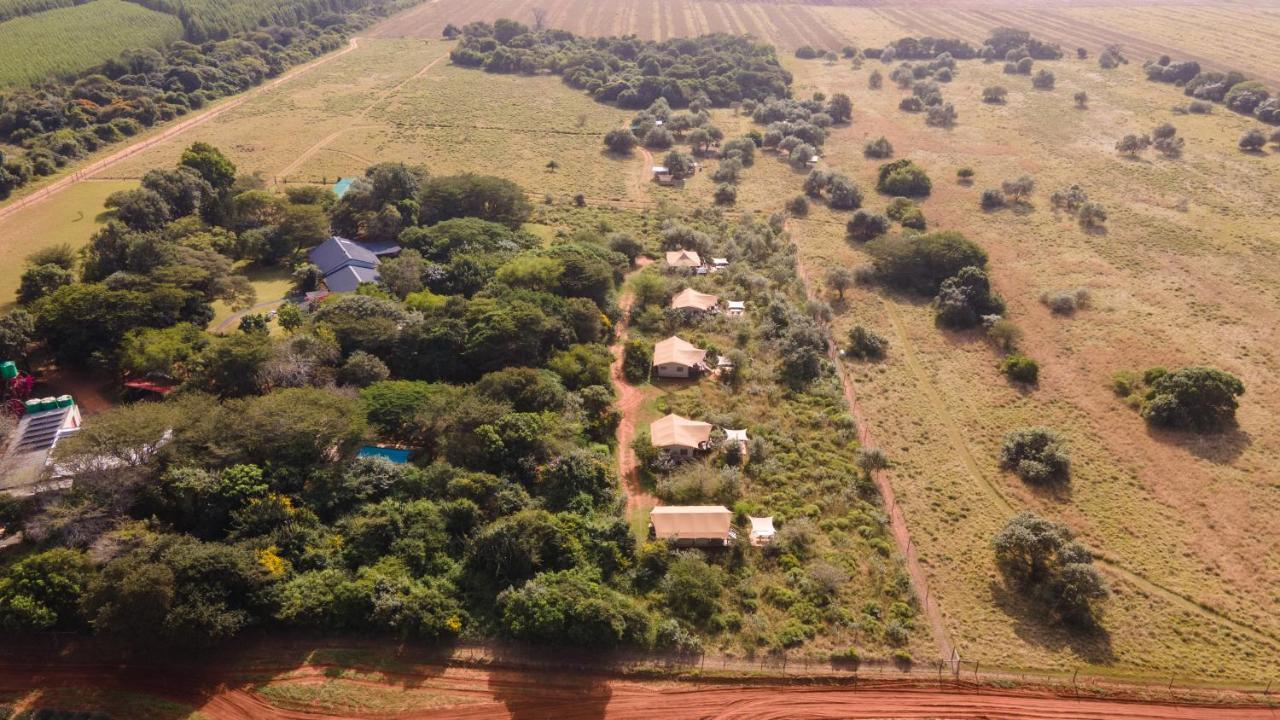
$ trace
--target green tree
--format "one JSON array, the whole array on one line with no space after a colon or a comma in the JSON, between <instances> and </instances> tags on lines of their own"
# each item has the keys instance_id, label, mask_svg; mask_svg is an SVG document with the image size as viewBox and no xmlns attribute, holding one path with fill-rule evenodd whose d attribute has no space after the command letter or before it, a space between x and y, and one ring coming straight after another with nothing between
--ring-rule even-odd
<instances>
[{"instance_id":1,"label":"green tree","mask_svg":"<svg viewBox=\"0 0 1280 720\"><path fill-rule=\"evenodd\" d=\"M236 166L216 148L209 144L201 142L195 142L184 151L180 160L180 165L194 169L214 190L223 191L229 189L236 179Z\"/></svg>"},{"instance_id":2,"label":"green tree","mask_svg":"<svg viewBox=\"0 0 1280 720\"><path fill-rule=\"evenodd\" d=\"M25 557L12 565L0 576L0 629L12 633L53 630L70 630L81 625L77 605L93 576L93 566L82 552L65 548L56 548Z\"/></svg>"},{"instance_id":3,"label":"green tree","mask_svg":"<svg viewBox=\"0 0 1280 720\"><path fill-rule=\"evenodd\" d=\"M931 181L925 171L910 160L903 159L882 165L879 170L877 190L882 193L894 196L914 197L927 196L931 191Z\"/></svg>"},{"instance_id":4,"label":"green tree","mask_svg":"<svg viewBox=\"0 0 1280 720\"><path fill-rule=\"evenodd\" d=\"M584 557L582 545L568 530L556 516L543 510L528 509L499 519L485 526L478 531L468 550L464 564L471 584L476 587L499 591L512 587L518 587L541 572L571 569L581 563Z\"/></svg>"},{"instance_id":5,"label":"green tree","mask_svg":"<svg viewBox=\"0 0 1280 720\"><path fill-rule=\"evenodd\" d=\"M609 131L604 137L604 144L609 151L619 154L630 154L638 143L637 139L630 129L624 128L620 128Z\"/></svg>"},{"instance_id":6,"label":"green tree","mask_svg":"<svg viewBox=\"0 0 1280 720\"><path fill-rule=\"evenodd\" d=\"M698 555L690 553L681 553L669 562L666 573L658 585L664 605L677 617L697 625L703 625L720 611L720 603L724 588L724 572L718 567L709 564Z\"/></svg>"},{"instance_id":7,"label":"green tree","mask_svg":"<svg viewBox=\"0 0 1280 720\"><path fill-rule=\"evenodd\" d=\"M943 281L955 275L963 268L971 266L980 268L986 266L987 254L958 231L941 231L925 234L912 234L879 238L867 244L868 251L872 256L877 275L890 285L928 295L936 294Z\"/></svg>"},{"instance_id":8,"label":"green tree","mask_svg":"<svg viewBox=\"0 0 1280 720\"><path fill-rule=\"evenodd\" d=\"M1108 597L1109 592L1105 583L1092 565L1092 554L1075 540L1070 529L1028 512L1023 512L1011 519L993 539L993 547L997 566L1008 583L1015 589L1045 606L1052 621L1087 627L1096 623L1099 603Z\"/></svg>"},{"instance_id":9,"label":"green tree","mask_svg":"<svg viewBox=\"0 0 1280 720\"><path fill-rule=\"evenodd\" d=\"M18 291L18 303L29 304L75 281L75 277L72 271L56 264L42 264L28 267L22 274Z\"/></svg>"},{"instance_id":10,"label":"green tree","mask_svg":"<svg viewBox=\"0 0 1280 720\"><path fill-rule=\"evenodd\" d=\"M572 391L593 385L611 386L612 355L605 346L597 344L576 344L553 355L547 364L547 368L561 377L566 387Z\"/></svg>"},{"instance_id":11,"label":"green tree","mask_svg":"<svg viewBox=\"0 0 1280 720\"><path fill-rule=\"evenodd\" d=\"M125 337L120 349L119 360L120 369L130 374L138 376L157 374L183 381L189 376L193 362L209 344L210 336L200 329L188 323L181 323L170 328L158 329L147 328L131 330Z\"/></svg>"},{"instance_id":12,"label":"green tree","mask_svg":"<svg viewBox=\"0 0 1280 720\"><path fill-rule=\"evenodd\" d=\"M827 287L837 292L841 300L843 300L845 291L851 288L856 284L853 272L847 268L841 267L834 267L828 270L825 278Z\"/></svg>"},{"instance_id":13,"label":"green tree","mask_svg":"<svg viewBox=\"0 0 1280 720\"><path fill-rule=\"evenodd\" d=\"M496 177L465 174L464 175L433 177L424 182L418 198L421 208L420 221L424 226L455 218L471 217L500 224L515 230L529 218L532 208L525 199L523 189L512 181Z\"/></svg>"},{"instance_id":14,"label":"green tree","mask_svg":"<svg viewBox=\"0 0 1280 720\"><path fill-rule=\"evenodd\" d=\"M647 342L640 340L628 340L624 346L623 371L624 378L633 385L638 385L648 381L652 363L652 349Z\"/></svg>"},{"instance_id":15,"label":"green tree","mask_svg":"<svg viewBox=\"0 0 1280 720\"><path fill-rule=\"evenodd\" d=\"M376 356L365 352L357 350L349 356L347 360L338 371L337 378L341 385L362 388L387 379L391 373L384 362Z\"/></svg>"},{"instance_id":16,"label":"green tree","mask_svg":"<svg viewBox=\"0 0 1280 720\"><path fill-rule=\"evenodd\" d=\"M1151 424L1170 428L1207 432L1219 430L1234 423L1238 400L1245 392L1243 381L1229 373L1208 367L1192 366L1161 375L1150 384L1142 411L1143 417Z\"/></svg>"},{"instance_id":17,"label":"green tree","mask_svg":"<svg viewBox=\"0 0 1280 720\"><path fill-rule=\"evenodd\" d=\"M27 349L35 337L35 320L30 313L22 309L15 309L0 316L0 357L17 360L26 358Z\"/></svg>"},{"instance_id":18,"label":"green tree","mask_svg":"<svg viewBox=\"0 0 1280 720\"><path fill-rule=\"evenodd\" d=\"M1010 432L1004 437L1000 455L1001 468L1013 471L1025 481L1040 484L1065 481L1069 473L1070 458L1063 439L1055 432L1045 427L1033 427Z\"/></svg>"},{"instance_id":19,"label":"green tree","mask_svg":"<svg viewBox=\"0 0 1280 720\"><path fill-rule=\"evenodd\" d=\"M539 574L520 588L505 591L498 598L503 631L513 639L556 645L560 644L603 649L626 645L647 646L652 620L642 606L633 599L601 583L597 577L581 569Z\"/></svg>"}]
</instances>

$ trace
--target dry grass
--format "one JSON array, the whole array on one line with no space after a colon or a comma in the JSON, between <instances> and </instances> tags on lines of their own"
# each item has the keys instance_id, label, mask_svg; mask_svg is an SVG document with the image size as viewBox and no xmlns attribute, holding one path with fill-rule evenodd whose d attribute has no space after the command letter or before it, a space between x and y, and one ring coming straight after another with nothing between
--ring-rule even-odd
<instances>
[{"instance_id":1,"label":"dry grass","mask_svg":"<svg viewBox=\"0 0 1280 720\"><path fill-rule=\"evenodd\" d=\"M430 710L479 702L479 698L449 693L426 687L403 687L389 684L385 676L375 675L363 678L308 678L297 680L266 683L257 687L255 692L273 705L286 709L310 712L376 714L381 713L399 713Z\"/></svg>"},{"instance_id":2,"label":"dry grass","mask_svg":"<svg viewBox=\"0 0 1280 720\"><path fill-rule=\"evenodd\" d=\"M1265 509L1274 504L1279 397L1267 380L1274 371L1277 230L1265 222L1280 193L1280 169L1272 158L1240 154L1234 141L1249 121L1224 111L1208 117L1173 117L1167 108L1181 97L1171 88L1144 83L1135 67L1101 76L1092 63L1049 63L1058 77L1057 91L1033 91L1027 79L1002 76L998 67L969 62L944 93L960 110L960 125L950 131L925 127L922 118L897 111L898 90L867 91L865 72L796 61L797 93L846 91L854 97L855 122L828 140L826 162L871 190L876 164L860 157L864 138L887 135L898 152L926 166L935 180L935 195L922 206L932 226L963 230L989 250L994 281L1027 334L1023 349L1043 363L1041 386L1029 394L1009 387L994 368L999 356L979 336L937 330L926 302L858 290L837 322L838 336L856 321L887 335L893 342L887 362L853 369L876 436L898 465L893 479L957 645L967 658L1018 665L1067 667L1087 662L1150 671L1174 670L1204 677L1261 677L1273 670L1278 643L1276 540L1280 519ZM1106 571L1118 585L1104 621L1108 634L1082 640L1045 628L1000 590L986 543L1004 519L1023 506L1068 522L1115 565ZM1220 366L1242 376L1248 387L1238 433L1202 440L1152 433L1106 387L1115 369L1193 363ZM1034 493L998 470L995 456L1004 431L1031 424L1050 424L1068 436L1074 457L1072 489L1060 497ZM868 259L842 239L845 215L819 209L795 231L804 257L816 274L834 264L856 265ZM1170 119L1188 139L1184 159L1121 160L1111 148L1119 133L1144 130ZM1112 213L1107 234L1089 235L1048 207L1048 192L1078 181ZM775 207L799 189L799 174L768 159L750 171L739 201L755 207ZM976 200L981 189L1026 172L1039 181L1032 213L981 213ZM1044 290L1079 286L1092 289L1095 307L1070 319L1054 318L1036 299ZM997 82L1012 89L1007 106L982 105L979 90ZM1075 111L1070 98L1077 88L1090 92L1092 110ZM968 164L979 174L973 186L957 185L954 171ZM1124 575L1126 569L1172 591L1172 595ZM871 193L868 205L879 210L885 201ZM1214 609L1209 614L1178 595Z\"/></svg>"}]
</instances>

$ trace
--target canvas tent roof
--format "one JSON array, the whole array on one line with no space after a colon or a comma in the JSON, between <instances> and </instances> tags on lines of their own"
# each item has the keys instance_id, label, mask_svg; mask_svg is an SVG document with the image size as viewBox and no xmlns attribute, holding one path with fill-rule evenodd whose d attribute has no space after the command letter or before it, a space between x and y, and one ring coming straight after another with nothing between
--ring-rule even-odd
<instances>
[{"instance_id":1,"label":"canvas tent roof","mask_svg":"<svg viewBox=\"0 0 1280 720\"><path fill-rule=\"evenodd\" d=\"M678 337L673 336L655 344L653 356L653 365L676 364L692 366L702 363L707 355L705 351Z\"/></svg>"},{"instance_id":2,"label":"canvas tent roof","mask_svg":"<svg viewBox=\"0 0 1280 720\"><path fill-rule=\"evenodd\" d=\"M686 288L672 298L671 307L676 309L687 308L692 308L705 311L715 307L719 300L718 296L702 293L690 288Z\"/></svg>"},{"instance_id":3,"label":"canvas tent roof","mask_svg":"<svg viewBox=\"0 0 1280 720\"><path fill-rule=\"evenodd\" d=\"M380 261L374 253L354 241L334 236L309 251L308 256L310 262L320 268L321 273L326 276L346 266L351 265L367 268L373 268L379 265Z\"/></svg>"},{"instance_id":4,"label":"canvas tent roof","mask_svg":"<svg viewBox=\"0 0 1280 720\"><path fill-rule=\"evenodd\" d=\"M651 423L650 430L652 444L656 447L680 447L699 448L709 441L713 426L709 423L692 420L674 414L670 414Z\"/></svg>"},{"instance_id":5,"label":"canvas tent roof","mask_svg":"<svg viewBox=\"0 0 1280 720\"><path fill-rule=\"evenodd\" d=\"M725 428L726 442L748 442L747 429L736 430Z\"/></svg>"},{"instance_id":6,"label":"canvas tent roof","mask_svg":"<svg viewBox=\"0 0 1280 720\"><path fill-rule=\"evenodd\" d=\"M650 517L656 537L663 539L677 538L686 540L709 539L727 539L730 535L732 512L723 506L660 506L653 509Z\"/></svg>"},{"instance_id":7,"label":"canvas tent roof","mask_svg":"<svg viewBox=\"0 0 1280 720\"><path fill-rule=\"evenodd\" d=\"M346 266L324 277L324 283L331 292L351 292L356 290L361 283L377 282L379 278L378 272L374 269L355 266Z\"/></svg>"},{"instance_id":8,"label":"canvas tent roof","mask_svg":"<svg viewBox=\"0 0 1280 720\"><path fill-rule=\"evenodd\" d=\"M730 310L745 310L745 301L741 301L729 300L727 303L727 308Z\"/></svg>"},{"instance_id":9,"label":"canvas tent roof","mask_svg":"<svg viewBox=\"0 0 1280 720\"><path fill-rule=\"evenodd\" d=\"M776 533L773 523L773 516L766 517L749 517L751 528L749 537L753 544L759 545L767 543L771 541Z\"/></svg>"},{"instance_id":10,"label":"canvas tent roof","mask_svg":"<svg viewBox=\"0 0 1280 720\"><path fill-rule=\"evenodd\" d=\"M697 252L685 250L677 250L666 252L666 262L668 266L675 267L700 267L702 264L701 258Z\"/></svg>"}]
</instances>

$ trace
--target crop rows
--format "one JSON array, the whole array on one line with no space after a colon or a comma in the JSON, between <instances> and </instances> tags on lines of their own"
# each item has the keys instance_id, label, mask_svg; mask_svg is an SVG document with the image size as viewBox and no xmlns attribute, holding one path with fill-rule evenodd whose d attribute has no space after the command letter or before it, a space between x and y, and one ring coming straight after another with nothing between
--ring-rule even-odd
<instances>
[{"instance_id":1,"label":"crop rows","mask_svg":"<svg viewBox=\"0 0 1280 720\"><path fill-rule=\"evenodd\" d=\"M177 17L160 13L120 0L97 0L85 5L51 10L31 16L19 17L0 23L0 86L32 82L54 75L75 73L115 57L128 48L161 46L182 37L182 26Z\"/></svg>"}]
</instances>

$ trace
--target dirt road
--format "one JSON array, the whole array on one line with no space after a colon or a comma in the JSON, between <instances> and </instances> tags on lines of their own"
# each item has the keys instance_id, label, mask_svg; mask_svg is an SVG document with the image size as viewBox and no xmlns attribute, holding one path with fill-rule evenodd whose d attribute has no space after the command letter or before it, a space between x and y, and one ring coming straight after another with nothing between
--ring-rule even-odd
<instances>
[{"instance_id":1,"label":"dirt road","mask_svg":"<svg viewBox=\"0 0 1280 720\"><path fill-rule=\"evenodd\" d=\"M132 156L206 123L264 93L274 89L300 75L357 49L360 38L354 36L342 50L326 55L289 71L271 81L179 122L167 126L161 130L78 169L39 190L0 209L0 221L21 209L49 198L73 185L115 165Z\"/></svg>"},{"instance_id":2,"label":"dirt road","mask_svg":"<svg viewBox=\"0 0 1280 720\"><path fill-rule=\"evenodd\" d=\"M617 431L618 453L618 474L627 494L627 516L631 516L633 512L656 506L659 501L640 487L636 474L637 458L631 446L636 434L636 418L644 401L645 393L643 389L628 382L623 374L623 352L627 337L630 311L635 297L627 288L619 298L620 317L616 330L616 341L610 348L613 355L612 375L618 394L616 405L621 417ZM639 257L632 275L642 269L652 261L648 258Z\"/></svg>"},{"instance_id":3,"label":"dirt road","mask_svg":"<svg viewBox=\"0 0 1280 720\"><path fill-rule=\"evenodd\" d=\"M490 720L494 719L617 720L713 718L717 720L791 718L958 718L1066 720L1118 719L1125 720L1278 720L1280 709L1258 707L1206 706L1065 697L1046 691L999 691L969 687L925 687L867 680L858 686L748 685L629 680L589 674L423 665L401 672L366 675L335 681L337 668L323 665L255 669L237 676L180 668L120 668L113 664L33 667L29 662L0 665L0 691L23 691L37 688L104 689L157 696L192 706L210 720L335 720L342 718ZM411 697L421 702L419 709L378 711L300 704L287 708L275 706L256 690L263 685L316 685L339 681L344 690L332 697L354 697L359 690L406 693L405 707L414 707Z\"/></svg>"}]
</instances>

